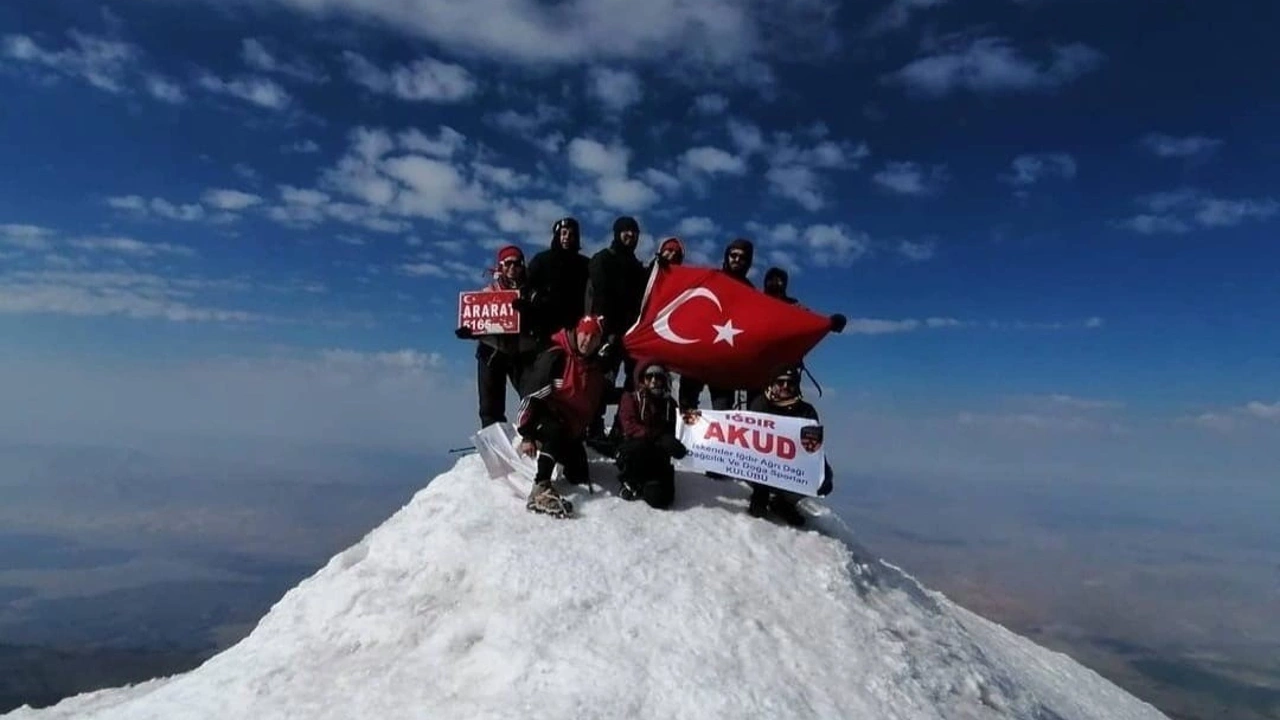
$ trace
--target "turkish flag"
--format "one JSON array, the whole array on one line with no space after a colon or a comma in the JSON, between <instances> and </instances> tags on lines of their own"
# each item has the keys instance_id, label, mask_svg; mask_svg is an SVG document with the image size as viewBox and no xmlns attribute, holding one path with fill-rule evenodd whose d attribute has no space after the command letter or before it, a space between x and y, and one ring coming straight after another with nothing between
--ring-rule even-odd
<instances>
[{"instance_id":1,"label":"turkish flag","mask_svg":"<svg viewBox=\"0 0 1280 720\"><path fill-rule=\"evenodd\" d=\"M655 267L649 280L638 321L624 336L624 347L633 358L660 363L670 370L725 388L764 388L781 368L796 364L830 331L830 318L768 296L719 270L681 266Z\"/></svg>"}]
</instances>

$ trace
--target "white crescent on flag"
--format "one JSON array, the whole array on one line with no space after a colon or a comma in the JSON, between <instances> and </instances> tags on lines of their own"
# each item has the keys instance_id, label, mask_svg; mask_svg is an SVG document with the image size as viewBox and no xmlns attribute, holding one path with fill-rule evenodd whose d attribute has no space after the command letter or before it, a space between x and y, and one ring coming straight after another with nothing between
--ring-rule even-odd
<instances>
[{"instance_id":1,"label":"white crescent on flag","mask_svg":"<svg viewBox=\"0 0 1280 720\"><path fill-rule=\"evenodd\" d=\"M685 290L681 293L658 313L653 322L652 326L655 333L669 342L682 345L695 344L702 340L683 337L670 328L671 316L684 304L696 298L701 297L708 299L715 303L717 309L723 310L722 304L714 292L704 287L696 287Z\"/></svg>"}]
</instances>

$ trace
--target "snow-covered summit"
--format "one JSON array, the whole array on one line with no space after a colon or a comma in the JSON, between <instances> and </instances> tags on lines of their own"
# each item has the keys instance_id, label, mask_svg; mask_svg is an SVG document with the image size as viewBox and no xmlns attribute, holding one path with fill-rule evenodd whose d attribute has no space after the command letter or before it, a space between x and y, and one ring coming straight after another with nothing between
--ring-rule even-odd
<instances>
[{"instance_id":1,"label":"snow-covered summit","mask_svg":"<svg viewBox=\"0 0 1280 720\"><path fill-rule=\"evenodd\" d=\"M573 495L580 517L562 521L530 514L508 484L489 479L480 458L471 455L432 482L389 520L285 595L244 640L188 673L135 686L81 695L44 710L19 709L4 717L15 720L69 718L156 720L209 719L584 718L780 718L1124 720L1165 716L1061 654L1050 652L929 592L893 566L870 559L836 517L818 508L808 530L799 531L751 518L745 512L745 491L736 484L680 475L676 509L662 513L600 491Z\"/></svg>"}]
</instances>

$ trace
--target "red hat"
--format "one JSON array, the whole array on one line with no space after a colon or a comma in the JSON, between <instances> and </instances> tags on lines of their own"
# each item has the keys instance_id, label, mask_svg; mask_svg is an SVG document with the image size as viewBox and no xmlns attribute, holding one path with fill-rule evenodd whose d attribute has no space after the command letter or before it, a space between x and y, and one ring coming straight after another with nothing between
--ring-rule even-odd
<instances>
[{"instance_id":1,"label":"red hat","mask_svg":"<svg viewBox=\"0 0 1280 720\"><path fill-rule=\"evenodd\" d=\"M500 249L497 254L497 260L499 264L508 259L518 259L523 261L524 257L522 250L518 246L512 245L507 245Z\"/></svg>"},{"instance_id":2,"label":"red hat","mask_svg":"<svg viewBox=\"0 0 1280 720\"><path fill-rule=\"evenodd\" d=\"M599 316L587 315L580 319L576 326L575 331L578 336L596 336L602 334L603 328Z\"/></svg>"},{"instance_id":3,"label":"red hat","mask_svg":"<svg viewBox=\"0 0 1280 720\"><path fill-rule=\"evenodd\" d=\"M675 237L669 237L663 240L659 248L660 253L668 249L669 246L673 246L677 250L683 253L683 246L679 238Z\"/></svg>"}]
</instances>

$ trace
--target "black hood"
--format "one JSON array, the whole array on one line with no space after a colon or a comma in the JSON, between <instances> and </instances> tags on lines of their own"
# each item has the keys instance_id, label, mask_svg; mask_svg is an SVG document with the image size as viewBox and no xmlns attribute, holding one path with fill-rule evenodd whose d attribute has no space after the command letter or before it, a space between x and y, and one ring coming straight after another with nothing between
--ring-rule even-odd
<instances>
[{"instance_id":1,"label":"black hood","mask_svg":"<svg viewBox=\"0 0 1280 720\"><path fill-rule=\"evenodd\" d=\"M622 232L630 230L637 234L637 243L640 230L639 225L635 218L628 216L621 216L616 219L613 225L613 238L612 247L616 250L634 253L634 247L629 248L623 244L620 237Z\"/></svg>"},{"instance_id":2,"label":"black hood","mask_svg":"<svg viewBox=\"0 0 1280 720\"><path fill-rule=\"evenodd\" d=\"M561 249L558 241L558 236L560 228L566 225L572 229L572 235L573 241L571 247L564 251L577 253L581 247L580 234L580 227L578 221L572 217L566 217L555 222L553 226L550 245L551 249L556 250Z\"/></svg>"},{"instance_id":3,"label":"black hood","mask_svg":"<svg viewBox=\"0 0 1280 720\"><path fill-rule=\"evenodd\" d=\"M772 267L765 273L763 281L763 288L767 294L771 280L776 278L781 280L782 289L780 295L786 296L789 284L789 275L784 269L776 267Z\"/></svg>"},{"instance_id":4,"label":"black hood","mask_svg":"<svg viewBox=\"0 0 1280 720\"><path fill-rule=\"evenodd\" d=\"M742 273L744 277L751 268L754 257L754 245L750 240L743 238L737 238L729 243L726 247L724 252L722 268L728 272L728 259L729 253L733 250L743 250L746 254L746 266Z\"/></svg>"}]
</instances>

